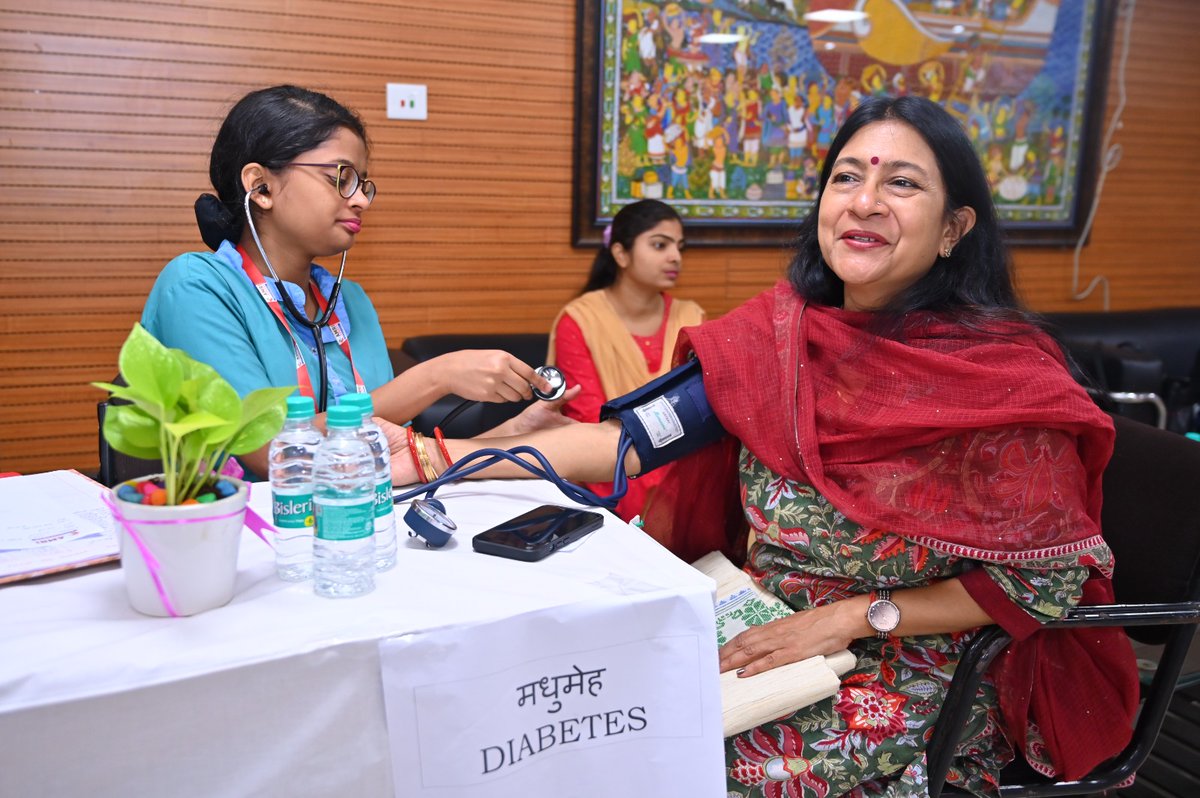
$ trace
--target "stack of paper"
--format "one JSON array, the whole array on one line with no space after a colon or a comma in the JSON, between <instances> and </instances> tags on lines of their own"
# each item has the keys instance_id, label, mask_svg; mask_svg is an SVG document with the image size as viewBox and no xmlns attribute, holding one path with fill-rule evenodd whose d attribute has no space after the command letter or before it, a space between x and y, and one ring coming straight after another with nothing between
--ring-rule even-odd
<instances>
[{"instance_id":1,"label":"stack of paper","mask_svg":"<svg viewBox=\"0 0 1200 798\"><path fill-rule=\"evenodd\" d=\"M0 584L116 560L119 546L114 532L111 514L99 497L107 488L74 471L63 470L29 475L0 478L0 505L4 510L0 523Z\"/></svg>"},{"instance_id":2,"label":"stack of paper","mask_svg":"<svg viewBox=\"0 0 1200 798\"><path fill-rule=\"evenodd\" d=\"M816 656L748 677L738 677L733 670L720 675L723 711L723 731L726 738L769 721L786 716L798 709L835 694L840 687L840 676L855 666L856 658L848 651L844 650L828 656ZM744 630L791 614L793 610L785 603L761 587L743 571L737 568L721 552L713 552L692 564L717 582L716 615L719 646L723 645Z\"/></svg>"}]
</instances>

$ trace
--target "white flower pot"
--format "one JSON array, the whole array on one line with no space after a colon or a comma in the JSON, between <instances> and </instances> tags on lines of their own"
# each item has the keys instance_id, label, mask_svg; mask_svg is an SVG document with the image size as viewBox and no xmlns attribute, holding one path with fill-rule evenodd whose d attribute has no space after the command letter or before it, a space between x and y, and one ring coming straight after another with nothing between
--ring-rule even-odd
<instances>
[{"instance_id":1,"label":"white flower pot","mask_svg":"<svg viewBox=\"0 0 1200 798\"><path fill-rule=\"evenodd\" d=\"M209 503L174 506L155 506L125 502L112 495L115 506L126 522L114 519L119 534L121 559L129 601L135 610L151 616L171 616L161 593L165 593L176 616L188 616L225 605L233 597L239 546L249 492L242 480L224 477L239 488L234 495ZM132 538L127 525L131 528L157 563L157 585L141 549Z\"/></svg>"}]
</instances>

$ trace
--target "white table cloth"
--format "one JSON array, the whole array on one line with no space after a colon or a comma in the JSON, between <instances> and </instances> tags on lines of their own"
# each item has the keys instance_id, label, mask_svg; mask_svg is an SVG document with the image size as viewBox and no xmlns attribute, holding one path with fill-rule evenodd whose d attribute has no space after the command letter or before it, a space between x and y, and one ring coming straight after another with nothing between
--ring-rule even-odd
<instances>
[{"instance_id":1,"label":"white table cloth","mask_svg":"<svg viewBox=\"0 0 1200 798\"><path fill-rule=\"evenodd\" d=\"M398 636L496 621L531 612L577 605L583 614L645 602L678 601L677 611L712 626L712 581L613 516L577 546L533 565L475 553L469 544L473 534L542 503L573 504L546 482L518 480L463 483L438 492L460 529L445 549L429 550L399 522L400 548L397 568L378 576L375 593L354 599L331 600L315 597L310 583L284 583L275 577L272 550L247 532L242 539L236 596L226 607L181 620L144 617L128 607L120 569L110 567L0 589L0 795L179 796L389 796L394 793L380 669L379 641ZM713 770L712 796L724 795L720 757L720 706L704 706L701 715L714 761L689 765ZM702 650L706 678L716 679L715 632ZM270 505L267 485L256 485L250 502L263 515Z\"/></svg>"}]
</instances>

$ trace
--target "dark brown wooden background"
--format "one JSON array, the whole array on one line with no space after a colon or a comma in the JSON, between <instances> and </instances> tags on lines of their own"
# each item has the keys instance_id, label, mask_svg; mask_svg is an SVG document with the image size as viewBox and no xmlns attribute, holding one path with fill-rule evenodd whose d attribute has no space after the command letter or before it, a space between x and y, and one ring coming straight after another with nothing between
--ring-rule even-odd
<instances>
[{"instance_id":1,"label":"dark brown wooden background","mask_svg":"<svg viewBox=\"0 0 1200 798\"><path fill-rule=\"evenodd\" d=\"M580 286L592 253L570 247L575 0L497 0L248 3L243 0L136 1L42 0L0 6L0 459L0 471L96 467L95 390L87 382L114 376L117 351L162 264L181 251L201 249L191 204L207 186L207 156L216 127L231 103L252 88L288 81L324 91L362 112L374 141L371 173L381 190L347 266L377 305L390 343L425 332L544 331L557 310ZM1096 273L1110 278L1113 309L1200 304L1200 52L1194 0L1138 0L1133 31L1120 164L1109 178L1090 244L1082 252L1083 285ZM783 253L759 249L692 249L679 290L718 315L775 281L784 263ZM1036 310L1099 309L1099 293L1081 303L1071 300L1071 249L1022 249L1015 254L1023 294ZM385 119L386 82L427 83L430 113L425 123ZM1109 109L1116 105L1116 82L1110 79Z\"/></svg>"}]
</instances>

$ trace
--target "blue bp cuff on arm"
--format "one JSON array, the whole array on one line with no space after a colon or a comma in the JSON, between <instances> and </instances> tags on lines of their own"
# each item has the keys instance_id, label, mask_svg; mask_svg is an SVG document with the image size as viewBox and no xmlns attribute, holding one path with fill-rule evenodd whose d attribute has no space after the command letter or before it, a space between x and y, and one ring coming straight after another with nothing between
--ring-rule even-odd
<instances>
[{"instance_id":1,"label":"blue bp cuff on arm","mask_svg":"<svg viewBox=\"0 0 1200 798\"><path fill-rule=\"evenodd\" d=\"M607 403L601 408L600 419L617 418L621 423L625 434L631 438L641 463L641 473L646 473L718 440L726 433L709 404L704 389L703 374L699 360L693 359L634 391Z\"/></svg>"}]
</instances>

